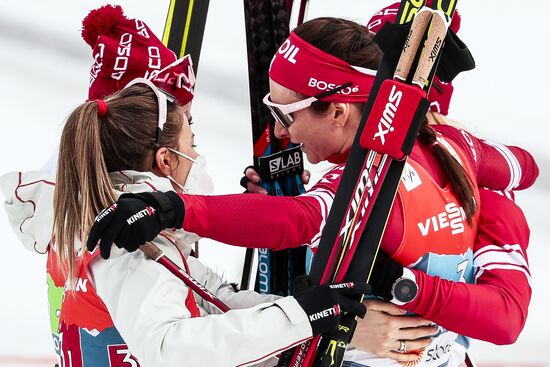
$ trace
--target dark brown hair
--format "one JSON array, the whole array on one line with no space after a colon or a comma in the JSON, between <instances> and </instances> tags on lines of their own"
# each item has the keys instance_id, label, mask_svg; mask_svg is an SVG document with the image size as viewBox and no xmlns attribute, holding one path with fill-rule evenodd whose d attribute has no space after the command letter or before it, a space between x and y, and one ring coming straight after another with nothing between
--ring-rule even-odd
<instances>
[{"instance_id":1,"label":"dark brown hair","mask_svg":"<svg viewBox=\"0 0 550 367\"><path fill-rule=\"evenodd\" d=\"M330 17L321 17L304 23L298 27L294 31L298 36L314 46L353 65L373 69L377 69L382 57L382 52L373 40L374 34L365 27L355 22L343 19ZM436 140L435 132L425 119L420 131L418 139L421 143L431 147L434 155L450 184L465 212L469 223L477 208L474 196L473 186L470 178L464 169L449 152L438 144L433 144ZM317 101L311 106L313 111L319 114L324 114L328 109L330 102ZM364 109L364 104L356 104L361 111Z\"/></svg>"},{"instance_id":2,"label":"dark brown hair","mask_svg":"<svg viewBox=\"0 0 550 367\"><path fill-rule=\"evenodd\" d=\"M144 171L150 170L154 159L156 130L158 119L158 102L156 96L149 86L138 84L122 90L105 99L108 108L105 117L98 117L98 104L93 101L86 102L74 110L68 118L63 130L60 143L56 185L54 197L54 226L56 254L62 270L68 277L70 284L74 284L77 262L75 238L80 239L83 245L87 233L96 215L115 201L115 196L108 173L113 171L129 169ZM184 119L182 110L174 104L168 104L167 120L163 128L163 145L178 149L178 140Z\"/></svg>"},{"instance_id":3,"label":"dark brown hair","mask_svg":"<svg viewBox=\"0 0 550 367\"><path fill-rule=\"evenodd\" d=\"M357 23L345 19L329 17L320 17L304 23L294 30L297 35L309 43L327 53L337 57L354 66L358 66L375 70L377 69L382 57L382 53L378 46L373 40L374 34L365 27ZM317 101L310 107L316 112L320 114L324 114L331 103L321 101ZM364 103L354 103L362 111L364 108Z\"/></svg>"}]
</instances>

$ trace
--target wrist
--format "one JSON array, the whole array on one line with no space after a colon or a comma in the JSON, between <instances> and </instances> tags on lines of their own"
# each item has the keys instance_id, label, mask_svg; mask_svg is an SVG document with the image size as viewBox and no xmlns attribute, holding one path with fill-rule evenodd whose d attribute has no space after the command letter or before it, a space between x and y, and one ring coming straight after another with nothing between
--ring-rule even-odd
<instances>
[{"instance_id":1,"label":"wrist","mask_svg":"<svg viewBox=\"0 0 550 367\"><path fill-rule=\"evenodd\" d=\"M169 200L170 200L173 211L172 228L183 228L183 223L185 211L185 206L183 201L181 197L175 191L171 191L164 192Z\"/></svg>"},{"instance_id":2,"label":"wrist","mask_svg":"<svg viewBox=\"0 0 550 367\"><path fill-rule=\"evenodd\" d=\"M372 273L369 279L369 283L372 289L372 294L381 298L387 301L391 300L393 297L391 291L396 280L402 277L404 267L400 264L393 260L384 252L380 251L376 259Z\"/></svg>"},{"instance_id":3,"label":"wrist","mask_svg":"<svg viewBox=\"0 0 550 367\"><path fill-rule=\"evenodd\" d=\"M404 305L414 300L418 293L418 286L416 281L416 277L413 271L405 267L404 266L402 275L396 279L392 286L391 291L391 297L390 302L399 306Z\"/></svg>"}]
</instances>

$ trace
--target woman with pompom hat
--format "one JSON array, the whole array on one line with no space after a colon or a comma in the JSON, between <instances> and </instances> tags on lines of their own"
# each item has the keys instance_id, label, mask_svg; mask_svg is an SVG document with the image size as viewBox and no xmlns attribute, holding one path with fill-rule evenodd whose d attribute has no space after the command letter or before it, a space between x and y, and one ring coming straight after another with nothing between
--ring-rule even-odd
<instances>
[{"instance_id":1,"label":"woman with pompom hat","mask_svg":"<svg viewBox=\"0 0 550 367\"><path fill-rule=\"evenodd\" d=\"M50 305L52 309L52 330L62 365L81 366L199 366L228 366L258 363L316 334L336 329L342 310L364 316L365 306L345 296L350 292L358 296L369 288L364 284L344 284L345 292L338 288L304 286L303 293L284 298L247 291L239 292L210 269L191 256L190 244L197 240L197 235L180 230L167 231L152 240L177 264L234 310L224 314L198 296L167 270L142 254L120 252L119 261L101 261L99 251L87 253L80 240L104 203L133 192L155 198L157 189L208 195L213 187L200 157L195 150L189 122L194 80L189 57L178 60L160 42L142 21L125 18L120 7L105 6L90 13L84 20L83 36L93 49L94 63L92 67L89 100L77 108L68 118L61 139L56 181L39 179L27 182L30 175L21 173L5 177L6 185L15 184L9 210L14 224L19 220L28 244L38 252L47 252ZM180 215L151 209L129 219L135 221L159 212L167 220L178 220ZM117 287L101 279L111 279L113 274L120 275ZM33 201L33 213L27 216L25 203Z\"/></svg>"},{"instance_id":2,"label":"woman with pompom hat","mask_svg":"<svg viewBox=\"0 0 550 367\"><path fill-rule=\"evenodd\" d=\"M116 329L112 327L112 322L102 303L89 286L87 280L80 280L79 288L90 291L85 301L88 306L77 311L73 306L81 301L68 296L64 297L66 278L62 273L51 245L53 218L53 196L56 180L55 173L49 170L8 173L0 178L0 184L7 200L6 209L14 230L25 247L31 251L47 255L47 276L51 331L57 355L65 365L109 365L109 360L115 365L133 365L135 361ZM189 119L195 81L191 58L187 56L178 60L175 54L165 47L145 23L138 19L130 19L125 16L121 7L106 5L90 12L84 19L81 36L92 49L93 64L91 68L88 95L89 100L100 100L120 90L135 78L146 78L175 98ZM189 192L210 193L212 188L209 177L204 169L197 169L199 165L182 158L181 165L194 170L188 174L188 182L183 178L176 178ZM182 152L197 161L202 159L190 145ZM70 303L62 307L63 299ZM189 241L195 240L197 236L190 236ZM27 206L29 202L33 203L31 209Z\"/></svg>"}]
</instances>

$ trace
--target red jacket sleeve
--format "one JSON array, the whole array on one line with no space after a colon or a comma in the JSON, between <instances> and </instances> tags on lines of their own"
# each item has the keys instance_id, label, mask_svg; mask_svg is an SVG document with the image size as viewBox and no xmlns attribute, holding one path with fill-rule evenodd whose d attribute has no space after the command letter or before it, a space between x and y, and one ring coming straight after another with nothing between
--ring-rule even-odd
<instances>
[{"instance_id":1,"label":"red jacket sleeve","mask_svg":"<svg viewBox=\"0 0 550 367\"><path fill-rule=\"evenodd\" d=\"M256 194L234 194L236 195L208 196L182 195L186 210L183 229L201 236L213 239L227 244L252 248L267 248L275 250L294 247L309 243L311 239L319 230L320 212L316 200L309 197L281 197Z\"/></svg>"},{"instance_id":2,"label":"red jacket sleeve","mask_svg":"<svg viewBox=\"0 0 550 367\"><path fill-rule=\"evenodd\" d=\"M501 194L488 190L481 190L481 213L479 230L474 249L474 266L476 273L476 284L466 284L444 280L438 277L432 277L413 269L419 286L418 298L403 307L448 329L466 336L498 344L511 344L516 340L525 324L531 295L530 276L526 251L529 238L529 229L522 211L515 203Z\"/></svg>"},{"instance_id":3,"label":"red jacket sleeve","mask_svg":"<svg viewBox=\"0 0 550 367\"><path fill-rule=\"evenodd\" d=\"M476 174L476 178L479 186L486 187L495 190L519 190L527 188L533 185L539 173L539 169L532 155L522 148L494 143L479 139L467 132L448 125L435 125L434 129L457 144L467 156Z\"/></svg>"},{"instance_id":4,"label":"red jacket sleeve","mask_svg":"<svg viewBox=\"0 0 550 367\"><path fill-rule=\"evenodd\" d=\"M294 197L282 197L257 194L243 194L212 196L204 196L180 194L185 205L184 230L231 245L255 248L267 248L276 250L296 247L306 244L312 247L316 247L341 177L343 166L337 166L326 174L315 186L305 194Z\"/></svg>"}]
</instances>

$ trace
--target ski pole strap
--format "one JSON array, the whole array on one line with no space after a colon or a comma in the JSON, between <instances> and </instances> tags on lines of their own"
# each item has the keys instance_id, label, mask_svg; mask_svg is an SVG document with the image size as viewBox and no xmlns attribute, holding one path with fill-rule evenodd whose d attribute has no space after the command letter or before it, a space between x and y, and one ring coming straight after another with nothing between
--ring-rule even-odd
<instances>
[{"instance_id":1,"label":"ski pole strap","mask_svg":"<svg viewBox=\"0 0 550 367\"><path fill-rule=\"evenodd\" d=\"M448 83L452 81L459 73L471 70L475 68L475 61L467 46L452 30L448 30L445 40L445 45L441 52L441 58L436 73L443 82ZM394 47L397 45L402 45L406 42L412 42L408 39L411 28L411 24L404 24L404 25L387 22L382 27L376 34L374 39L388 60L394 60L396 64L402 51L400 47Z\"/></svg>"},{"instance_id":2,"label":"ski pole strap","mask_svg":"<svg viewBox=\"0 0 550 367\"><path fill-rule=\"evenodd\" d=\"M457 36L455 32L450 29L448 30L445 40L445 45L442 51L441 59L436 73L442 82L450 83L459 73L470 70L475 69L475 61L466 44Z\"/></svg>"},{"instance_id":3,"label":"ski pole strap","mask_svg":"<svg viewBox=\"0 0 550 367\"><path fill-rule=\"evenodd\" d=\"M416 137L416 133L426 114L429 107L429 102L425 97L425 92L417 87L394 80L385 80L382 84L375 101L360 139L361 148L370 149L382 154L387 154L395 159L401 160L410 154Z\"/></svg>"}]
</instances>

